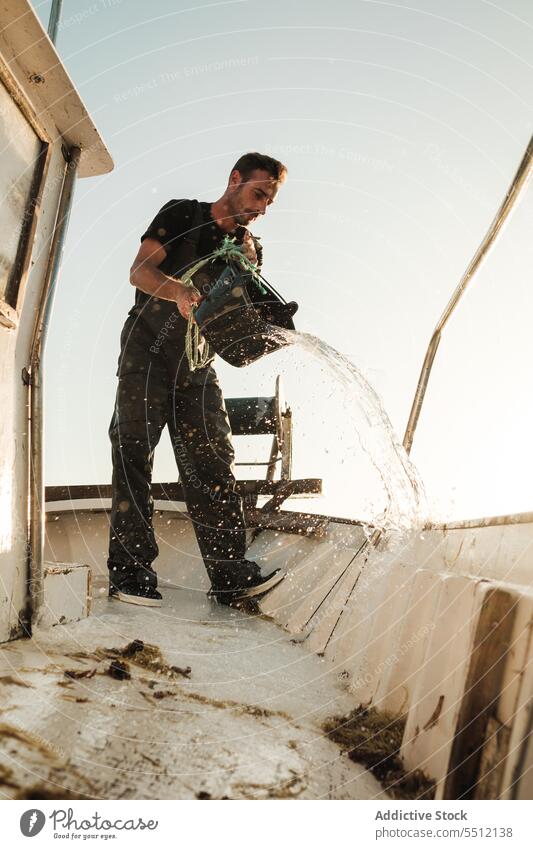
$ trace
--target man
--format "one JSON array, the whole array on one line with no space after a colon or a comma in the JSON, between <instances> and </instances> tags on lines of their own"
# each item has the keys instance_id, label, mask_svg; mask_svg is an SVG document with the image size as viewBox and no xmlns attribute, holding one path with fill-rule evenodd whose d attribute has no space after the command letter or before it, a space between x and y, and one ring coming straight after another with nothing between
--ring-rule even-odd
<instances>
[{"instance_id":1,"label":"man","mask_svg":"<svg viewBox=\"0 0 533 849\"><path fill-rule=\"evenodd\" d=\"M263 577L258 565L245 559L245 529L241 499L235 491L231 433L221 391L211 362L191 372L185 353L186 323L195 305L202 299L198 291L181 283L180 275L197 261L213 252L227 235L234 236L248 259L260 266L261 248L246 228L260 215L265 215L286 177L286 167L272 157L250 152L239 159L232 170L225 193L213 204L187 200L171 200L161 209L141 238L141 245L131 269L130 281L136 288L135 302L122 329L115 408L109 430L112 445L113 491L109 550L110 596L121 601L158 607L162 601L152 563L159 554L152 523L153 511L151 485L154 451L165 425L169 430L188 509L211 584L210 595L223 604L265 592L284 577L279 569Z\"/></svg>"}]
</instances>

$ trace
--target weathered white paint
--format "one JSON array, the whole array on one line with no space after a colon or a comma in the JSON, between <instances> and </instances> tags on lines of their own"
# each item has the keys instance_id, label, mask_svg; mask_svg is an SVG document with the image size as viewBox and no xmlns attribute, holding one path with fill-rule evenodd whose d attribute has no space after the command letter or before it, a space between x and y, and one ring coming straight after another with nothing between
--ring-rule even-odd
<instances>
[{"instance_id":1,"label":"weathered white paint","mask_svg":"<svg viewBox=\"0 0 533 849\"><path fill-rule=\"evenodd\" d=\"M423 662L428 637L434 627L435 619L435 611L441 587L442 575L418 568L412 577L408 603L399 622L397 637L388 650L392 663L386 663L383 674L377 682L372 702L377 708L397 714L404 714L409 706L409 695L413 688ZM368 689L375 679L370 675L363 680Z\"/></svg>"},{"instance_id":2,"label":"weathered white paint","mask_svg":"<svg viewBox=\"0 0 533 849\"><path fill-rule=\"evenodd\" d=\"M88 565L61 563L45 563L44 580L44 599L40 617L40 627L50 627L55 625L78 621L90 615L92 597L91 578L91 571Z\"/></svg>"},{"instance_id":3,"label":"weathered white paint","mask_svg":"<svg viewBox=\"0 0 533 849\"><path fill-rule=\"evenodd\" d=\"M285 566L288 577L262 599L261 610L284 627L305 650L322 654L335 679L342 681L353 706L364 703L407 717L403 753L408 768L423 768L438 784L438 794L442 795L467 675L472 657L474 635L482 608L493 589L500 588L513 597L514 624L505 655L505 665L499 692L493 694L494 709L483 748L483 763L489 765L479 794L509 796L516 771L526 726L531 720L527 706L533 691L531 675L533 597L526 583L525 552L533 533L533 522L514 524L417 531L400 538L384 539L378 549L368 549L362 529L331 522L320 539L270 531L261 532L251 543L248 554L267 568ZM49 505L48 522L49 555L92 564L98 585L104 584L108 529L105 511L93 512L96 502L75 513L59 505ZM156 563L161 582L206 590L207 582L191 527L179 506L159 503L155 523L161 554ZM510 564L501 557L503 550L509 554Z\"/></svg>"},{"instance_id":4,"label":"weathered white paint","mask_svg":"<svg viewBox=\"0 0 533 849\"><path fill-rule=\"evenodd\" d=\"M0 32L0 63L30 113L40 136L54 145L63 142L70 148L76 146L82 150L78 177L95 176L109 172L113 167L113 161L60 58L28 0L2 0L2 28Z\"/></svg>"},{"instance_id":5,"label":"weathered white paint","mask_svg":"<svg viewBox=\"0 0 533 849\"><path fill-rule=\"evenodd\" d=\"M443 527L426 529L410 537L407 544L398 555L400 563L411 566L415 563L429 569L445 570L449 572L506 581L529 587L533 585L533 538L531 531L533 524L533 515L529 520L490 525Z\"/></svg>"},{"instance_id":6,"label":"weathered white paint","mask_svg":"<svg viewBox=\"0 0 533 849\"><path fill-rule=\"evenodd\" d=\"M21 287L16 312L16 325L10 328L0 325L0 396L2 400L2 414L0 418L0 441L3 447L0 457L0 491L2 495L3 516L10 516L10 527L3 535L3 542L0 556L0 643L21 632L19 618L26 605L28 572L27 556L28 474L28 387L22 382L22 372L29 364L34 319L46 271L49 241L54 223L65 164L60 147L50 149L47 174L27 279Z\"/></svg>"},{"instance_id":7,"label":"weathered white paint","mask_svg":"<svg viewBox=\"0 0 533 849\"><path fill-rule=\"evenodd\" d=\"M405 762L409 768L420 767L437 780L437 794L441 795L443 783L446 777L449 756L470 658L474 628L483 593L488 587L463 576L447 575L442 578L438 603L435 613L435 626L431 633L424 658L410 696L410 703L402 750Z\"/></svg>"},{"instance_id":8,"label":"weathered white paint","mask_svg":"<svg viewBox=\"0 0 533 849\"><path fill-rule=\"evenodd\" d=\"M64 505L48 504L46 512L46 533L45 556L48 561L88 564L96 581L101 584L108 578L107 563L109 539L109 527L107 510L111 507L109 500L84 502L87 506L76 512ZM157 565L160 579L164 584L181 588L206 591L210 586L191 526L182 510L171 509L164 511L157 509L160 505L157 501L154 517L154 528L160 551Z\"/></svg>"},{"instance_id":9,"label":"weathered white paint","mask_svg":"<svg viewBox=\"0 0 533 849\"><path fill-rule=\"evenodd\" d=\"M302 552L294 564L286 564L287 575L282 588L274 589L264 601L264 611L275 618L293 634L305 629L310 620L316 615L320 606L330 595L353 559L353 548L346 548L346 529L339 526L335 534L331 530L326 539L317 541L297 538L296 550ZM363 532L357 527L359 538L364 539ZM252 558L256 555L252 547L250 554Z\"/></svg>"},{"instance_id":10,"label":"weathered white paint","mask_svg":"<svg viewBox=\"0 0 533 849\"><path fill-rule=\"evenodd\" d=\"M11 94L0 80L0 147L2 158L2 164L0 216L0 230L2 237L0 248L0 301L6 301L6 292L14 267L21 233L27 214L27 205L31 199L31 188L41 143L35 131L13 99Z\"/></svg>"},{"instance_id":11,"label":"weathered white paint","mask_svg":"<svg viewBox=\"0 0 533 849\"><path fill-rule=\"evenodd\" d=\"M324 662L290 642L278 626L262 617L251 617L208 601L204 593L164 588L164 607L154 611L100 598L90 619L35 632L31 640L10 642L0 649L0 678L11 675L20 685L0 682L5 723L32 734L26 743L0 736L1 763L12 768L15 787L0 784L0 792L9 798L22 788L44 783L60 797L62 791L103 799L194 799L200 792L215 798L362 799L387 798L378 782L363 767L350 761L320 730L323 719L349 710L350 700ZM167 664L191 667L190 679L131 666L131 681L117 681L104 674L110 663L72 658L72 653L125 645L136 638L158 646ZM64 676L65 670L98 671L93 677L71 681Z\"/></svg>"},{"instance_id":12,"label":"weathered white paint","mask_svg":"<svg viewBox=\"0 0 533 849\"><path fill-rule=\"evenodd\" d=\"M80 146L82 150L80 176L103 173L111 169L112 161L47 35L27 0L5 0L2 5L2 28L0 34L0 78L11 99L2 101L2 114L8 123L3 125L2 133L16 133L18 150L11 144L0 180L0 196L10 197L12 218L20 213L28 190L28 167L38 139L48 145L42 184L36 199L30 243L16 303L10 305L0 302L0 396L2 413L0 419L0 593L0 643L21 633L21 618L25 617L28 593L27 523L29 482L28 387L22 381L22 370L28 367L37 308L41 301L48 261L48 256L66 165L61 147ZM6 268L13 259L14 250L8 250L4 257ZM1 220L6 224L6 209Z\"/></svg>"}]
</instances>

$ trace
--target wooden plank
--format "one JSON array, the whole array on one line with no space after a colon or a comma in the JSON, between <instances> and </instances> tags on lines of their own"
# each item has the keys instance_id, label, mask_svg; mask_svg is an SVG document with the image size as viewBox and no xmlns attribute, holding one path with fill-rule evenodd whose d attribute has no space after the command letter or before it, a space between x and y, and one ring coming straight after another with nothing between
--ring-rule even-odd
<instances>
[{"instance_id":1,"label":"wooden plank","mask_svg":"<svg viewBox=\"0 0 533 849\"><path fill-rule=\"evenodd\" d=\"M322 490L322 480L317 478L309 478L290 481L249 480L240 480L236 482L236 490L241 496L252 495L274 495L282 486L285 492L288 488L291 494L320 494ZM65 501L70 501L82 499L112 498L112 489L110 484L95 485L76 485L50 486L46 487L45 498L46 502ZM169 483L153 483L152 488L152 497L158 500L183 501L183 491L180 482L171 482Z\"/></svg>"},{"instance_id":2,"label":"wooden plank","mask_svg":"<svg viewBox=\"0 0 533 849\"><path fill-rule=\"evenodd\" d=\"M487 741L487 729L496 715L502 679L515 616L516 599L509 593L499 588L494 588L488 592L481 608L476 628L471 656L449 761L443 796L445 799L474 798L482 761L482 753Z\"/></svg>"},{"instance_id":3,"label":"wooden plank","mask_svg":"<svg viewBox=\"0 0 533 849\"><path fill-rule=\"evenodd\" d=\"M486 740L481 757L475 793L475 799L496 799L500 797L506 758L509 750L509 745L511 730L493 717L490 717L487 724L486 733Z\"/></svg>"},{"instance_id":4,"label":"wooden plank","mask_svg":"<svg viewBox=\"0 0 533 849\"><path fill-rule=\"evenodd\" d=\"M272 530L309 536L322 537L325 533L330 520L326 517L297 512L284 511L268 512L255 508L250 508L245 511L246 523L248 527Z\"/></svg>"}]
</instances>

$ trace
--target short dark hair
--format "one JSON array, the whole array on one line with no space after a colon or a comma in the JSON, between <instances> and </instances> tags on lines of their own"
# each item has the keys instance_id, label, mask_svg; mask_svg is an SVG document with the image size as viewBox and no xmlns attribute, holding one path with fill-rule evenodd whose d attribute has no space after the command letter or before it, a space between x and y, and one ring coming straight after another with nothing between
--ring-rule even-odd
<instances>
[{"instance_id":1,"label":"short dark hair","mask_svg":"<svg viewBox=\"0 0 533 849\"><path fill-rule=\"evenodd\" d=\"M277 181L282 182L285 178L287 173L287 169L285 165L279 161L267 155L256 152L249 152L240 157L231 170L238 170L245 181L249 178L252 172L257 169L266 171L272 177Z\"/></svg>"}]
</instances>

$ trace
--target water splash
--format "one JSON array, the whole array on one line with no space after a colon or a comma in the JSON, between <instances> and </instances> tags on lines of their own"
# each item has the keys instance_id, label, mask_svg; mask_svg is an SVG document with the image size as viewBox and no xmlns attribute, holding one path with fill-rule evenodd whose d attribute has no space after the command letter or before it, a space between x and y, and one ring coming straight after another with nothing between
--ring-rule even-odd
<instances>
[{"instance_id":1,"label":"water splash","mask_svg":"<svg viewBox=\"0 0 533 849\"><path fill-rule=\"evenodd\" d=\"M332 456L330 466L331 489L340 488L340 500L333 491L329 496L328 515L337 515L333 509L342 501L342 515L368 522L388 530L404 531L420 525L425 518L427 509L423 484L418 473L397 437L379 396L359 369L348 359L324 341L310 334L296 331L277 330L284 342L290 346L267 358L270 362L276 358L286 381L295 385L288 397L289 405L293 407L293 396L305 381L309 393L315 391L317 398L302 404L298 419L298 403L294 416L294 439L295 451L310 429L315 433L314 456L308 450L305 459L305 469L299 468L296 475L315 476L315 467L320 453L329 450ZM323 431L318 430L317 421L323 415ZM339 476L340 463L346 464L343 475ZM309 354L313 359L313 370L309 370ZM302 509L310 509L302 502Z\"/></svg>"}]
</instances>

